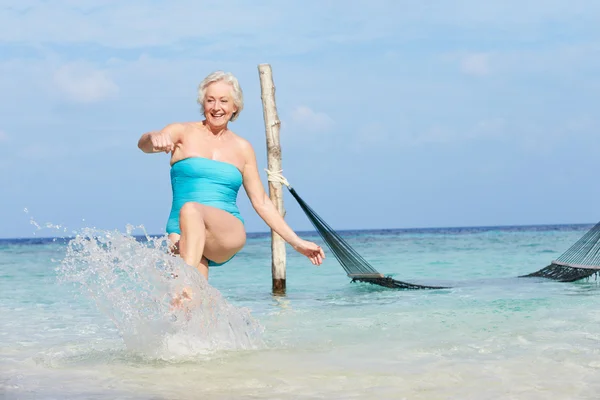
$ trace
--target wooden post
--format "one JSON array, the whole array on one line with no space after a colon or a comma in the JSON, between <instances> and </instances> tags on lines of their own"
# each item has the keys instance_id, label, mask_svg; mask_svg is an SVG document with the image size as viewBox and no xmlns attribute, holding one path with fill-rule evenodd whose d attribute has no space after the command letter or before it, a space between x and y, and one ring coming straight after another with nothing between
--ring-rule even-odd
<instances>
[{"instance_id":1,"label":"wooden post","mask_svg":"<svg viewBox=\"0 0 600 400\"><path fill-rule=\"evenodd\" d=\"M275 98L275 87L273 82L271 66L268 64L261 64L258 66L261 88L261 95L267 143L268 169L273 172L282 171L281 163L280 130L280 121L277 114ZM274 294L285 294L286 286L286 255L285 242L277 233L272 230L271 233L272 241L271 245L272 251L272 289ZM269 195L271 200L277 208L281 216L285 216L285 211L283 203L283 198L282 183L269 181Z\"/></svg>"}]
</instances>

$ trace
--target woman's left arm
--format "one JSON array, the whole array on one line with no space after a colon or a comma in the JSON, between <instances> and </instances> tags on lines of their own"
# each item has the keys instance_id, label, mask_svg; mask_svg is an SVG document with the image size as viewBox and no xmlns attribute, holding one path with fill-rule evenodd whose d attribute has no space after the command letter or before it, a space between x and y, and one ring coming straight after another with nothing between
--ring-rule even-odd
<instances>
[{"instance_id":1,"label":"woman's left arm","mask_svg":"<svg viewBox=\"0 0 600 400\"><path fill-rule=\"evenodd\" d=\"M314 243L303 240L291 229L279 212L267 194L260 179L255 153L250 143L244 141L243 148L245 159L245 163L243 175L243 185L253 207L257 213L265 222L268 226L272 229L296 250L307 257L316 265L320 265L325 257L322 248Z\"/></svg>"}]
</instances>

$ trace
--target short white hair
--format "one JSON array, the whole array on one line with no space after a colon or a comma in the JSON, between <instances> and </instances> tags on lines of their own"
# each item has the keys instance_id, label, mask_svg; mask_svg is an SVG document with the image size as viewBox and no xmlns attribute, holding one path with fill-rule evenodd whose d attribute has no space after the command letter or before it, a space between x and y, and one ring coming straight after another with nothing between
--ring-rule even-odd
<instances>
[{"instance_id":1,"label":"short white hair","mask_svg":"<svg viewBox=\"0 0 600 400\"><path fill-rule=\"evenodd\" d=\"M207 87L211 84L220 81L224 81L232 86L232 95L234 103L237 109L233 114L229 121L237 119L244 105L243 93L237 78L232 73L221 71L215 71L207 76L198 86L198 94L197 101L200 106L202 114L205 112L203 103L205 99Z\"/></svg>"}]
</instances>

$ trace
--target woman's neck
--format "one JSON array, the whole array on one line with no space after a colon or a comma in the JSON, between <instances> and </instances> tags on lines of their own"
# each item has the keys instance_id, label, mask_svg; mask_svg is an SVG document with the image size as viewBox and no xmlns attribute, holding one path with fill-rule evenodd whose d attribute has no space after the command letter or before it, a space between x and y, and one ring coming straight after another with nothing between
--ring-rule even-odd
<instances>
[{"instance_id":1,"label":"woman's neck","mask_svg":"<svg viewBox=\"0 0 600 400\"><path fill-rule=\"evenodd\" d=\"M227 125L216 127L212 126L205 120L203 124L207 130L211 133L213 137L218 138L222 136L228 131L227 126Z\"/></svg>"}]
</instances>

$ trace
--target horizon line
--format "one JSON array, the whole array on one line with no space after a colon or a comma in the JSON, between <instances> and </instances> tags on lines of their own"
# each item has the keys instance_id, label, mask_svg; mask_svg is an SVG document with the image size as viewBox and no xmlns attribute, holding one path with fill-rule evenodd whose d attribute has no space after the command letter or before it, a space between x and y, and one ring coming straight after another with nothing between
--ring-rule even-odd
<instances>
[{"instance_id":1,"label":"horizon line","mask_svg":"<svg viewBox=\"0 0 600 400\"><path fill-rule=\"evenodd\" d=\"M335 232L351 232L362 231L366 232L371 231L405 231L428 230L455 229L480 229L499 228L522 227L562 226L577 226L594 225L598 222L590 222L586 223L556 223L534 224L519 224L497 225L484 225L462 226L444 226L396 228L356 228L334 229ZM38 236L4 237L0 236L0 240L17 240L40 239L48 239L71 238L75 236L71 235L67 235L65 236ZM247 231L246 235L252 235L271 234L271 230L264 231ZM317 230L295 230L296 233L313 233L318 234ZM166 233L158 234L148 233L148 236L153 237L158 237L166 235ZM145 236L142 234L138 235L132 235L135 236ZM108 229L99 229L101 230L108 231Z\"/></svg>"}]
</instances>

